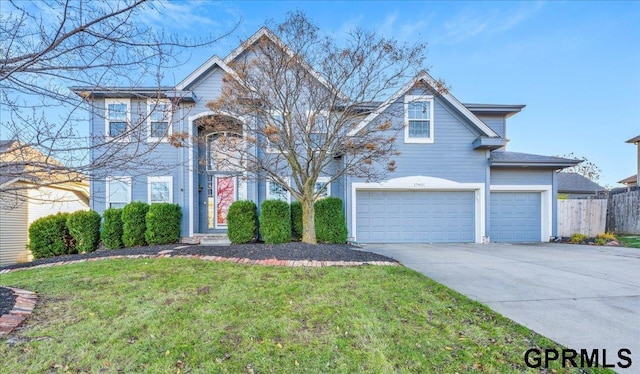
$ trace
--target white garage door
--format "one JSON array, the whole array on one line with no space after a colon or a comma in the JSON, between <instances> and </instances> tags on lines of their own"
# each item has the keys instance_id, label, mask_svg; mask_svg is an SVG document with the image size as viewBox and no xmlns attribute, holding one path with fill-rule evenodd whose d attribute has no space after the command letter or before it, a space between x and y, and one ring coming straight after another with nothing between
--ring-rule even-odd
<instances>
[{"instance_id":1,"label":"white garage door","mask_svg":"<svg viewBox=\"0 0 640 374\"><path fill-rule=\"evenodd\" d=\"M475 193L471 191L459 191L453 192L445 191L358 191L356 205L356 240L363 243L440 242L475 242Z\"/></svg>"},{"instance_id":2,"label":"white garage door","mask_svg":"<svg viewBox=\"0 0 640 374\"><path fill-rule=\"evenodd\" d=\"M490 195L491 200L490 207L490 240L493 242L537 242L541 241L541 193L537 192L492 192Z\"/></svg>"}]
</instances>

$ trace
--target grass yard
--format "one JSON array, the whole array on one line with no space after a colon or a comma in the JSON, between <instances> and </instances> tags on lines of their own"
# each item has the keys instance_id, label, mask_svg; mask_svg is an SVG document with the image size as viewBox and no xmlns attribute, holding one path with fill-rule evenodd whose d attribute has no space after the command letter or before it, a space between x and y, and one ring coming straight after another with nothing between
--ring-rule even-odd
<instances>
[{"instance_id":1,"label":"grass yard","mask_svg":"<svg viewBox=\"0 0 640 374\"><path fill-rule=\"evenodd\" d=\"M160 372L164 373L343 372L464 372L476 370L486 372L521 372L527 370L522 356L530 347L559 348L556 344L405 267L295 268L252 266L187 259L166 259L110 260L21 271L0 275L0 284L19 287L39 292L40 302L24 327L0 342L1 372ZM564 372L556 362L556 372Z\"/></svg>"},{"instance_id":2,"label":"grass yard","mask_svg":"<svg viewBox=\"0 0 640 374\"><path fill-rule=\"evenodd\" d=\"M640 248L640 236L623 236L621 235L617 237L621 244L622 244L627 247L638 248Z\"/></svg>"}]
</instances>

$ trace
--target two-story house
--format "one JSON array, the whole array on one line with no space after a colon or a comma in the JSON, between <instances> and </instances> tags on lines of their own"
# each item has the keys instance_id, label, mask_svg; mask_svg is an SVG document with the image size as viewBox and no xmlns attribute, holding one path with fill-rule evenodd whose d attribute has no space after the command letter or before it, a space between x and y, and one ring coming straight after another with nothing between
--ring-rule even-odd
<instances>
[{"instance_id":1,"label":"two-story house","mask_svg":"<svg viewBox=\"0 0 640 374\"><path fill-rule=\"evenodd\" d=\"M548 241L556 232L556 171L580 161L506 151L507 137L507 119L521 111L522 105L463 104L448 92L439 92L435 81L426 73L412 80L381 104L377 102L348 135L356 136L368 126L375 126L386 114L393 113L392 121L403 128L396 140L400 153L396 158L397 167L389 180L372 182L349 176L341 177L326 186L326 194L343 199L350 239L359 242L487 242ZM124 168L109 170L107 176L91 181L91 208L99 212L110 207L120 207L131 201L179 203L183 210L182 236L186 238L226 232L226 215L231 202L241 199L253 200L259 205L266 199L280 198L289 201L291 196L281 186L267 179L246 178L246 173L227 164L216 148L215 138L242 137L244 128L251 125L252 119L236 118L210 110L206 105L221 95L224 76L234 75L234 61L253 43L263 38L278 39L270 30L263 28L224 58L212 57L175 86L161 88L161 100L157 99L159 89L140 87L113 87L101 89L74 86L74 91L90 102L93 112L90 123L92 135L96 138L116 136L125 132L129 123L147 123L141 136L134 136L124 141L157 143L153 151L156 158L176 167L131 171ZM175 133L187 138L208 139L200 143L177 147L173 145ZM206 126L214 118L225 126Z\"/></svg>"}]
</instances>

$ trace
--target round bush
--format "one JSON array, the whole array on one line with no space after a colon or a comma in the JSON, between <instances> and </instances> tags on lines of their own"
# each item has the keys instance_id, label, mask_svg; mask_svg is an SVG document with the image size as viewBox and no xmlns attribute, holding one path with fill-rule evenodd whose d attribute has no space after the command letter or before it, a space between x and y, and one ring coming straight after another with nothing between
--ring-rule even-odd
<instances>
[{"instance_id":1,"label":"round bush","mask_svg":"<svg viewBox=\"0 0 640 374\"><path fill-rule=\"evenodd\" d=\"M29 242L28 247L35 258L43 258L67 254L76 253L74 240L67 228L66 223L69 213L57 213L57 214L46 216L36 220L29 226Z\"/></svg>"},{"instance_id":2,"label":"round bush","mask_svg":"<svg viewBox=\"0 0 640 374\"><path fill-rule=\"evenodd\" d=\"M301 202L295 201L291 203L290 209L291 213L292 235L296 240L302 238L303 230L303 226L302 207Z\"/></svg>"},{"instance_id":3,"label":"round bush","mask_svg":"<svg viewBox=\"0 0 640 374\"><path fill-rule=\"evenodd\" d=\"M257 208L255 202L244 200L242 201L236 201L232 203L229 209L227 217L227 235L232 244L237 244L247 243L254 240L257 227Z\"/></svg>"},{"instance_id":4,"label":"round bush","mask_svg":"<svg viewBox=\"0 0 640 374\"><path fill-rule=\"evenodd\" d=\"M103 214L103 221L102 226L101 239L106 248L111 249L118 249L124 247L122 240L123 232L122 209L117 209L111 208L105 210Z\"/></svg>"},{"instance_id":5,"label":"round bush","mask_svg":"<svg viewBox=\"0 0 640 374\"><path fill-rule=\"evenodd\" d=\"M76 250L80 253L86 253L95 251L97 249L100 239L100 227L101 217L96 211L77 211L69 215L66 222L67 228L75 240L76 244Z\"/></svg>"},{"instance_id":6,"label":"round bush","mask_svg":"<svg viewBox=\"0 0 640 374\"><path fill-rule=\"evenodd\" d=\"M149 209L149 205L142 202L133 202L128 204L124 207L122 212L123 232L122 240L125 247L141 246L146 245L145 235L146 227L146 214Z\"/></svg>"},{"instance_id":7,"label":"round bush","mask_svg":"<svg viewBox=\"0 0 640 374\"><path fill-rule=\"evenodd\" d=\"M161 203L157 204L152 204L149 208L145 219L146 225L145 238L147 243L152 244L162 244L177 243L180 238L180 225L182 214L180 206L176 204L166 203Z\"/></svg>"},{"instance_id":8,"label":"round bush","mask_svg":"<svg viewBox=\"0 0 640 374\"><path fill-rule=\"evenodd\" d=\"M289 209L289 204L283 201L277 200L266 200L261 204L260 223L260 233L264 242L270 244L275 244L289 242L291 239L291 221Z\"/></svg>"},{"instance_id":9,"label":"round bush","mask_svg":"<svg viewBox=\"0 0 640 374\"><path fill-rule=\"evenodd\" d=\"M345 243L347 238L347 231L346 222L344 214L342 202L339 198L332 197L328 197L323 199L316 201L314 205L315 215L315 228L317 241L328 243Z\"/></svg>"}]
</instances>

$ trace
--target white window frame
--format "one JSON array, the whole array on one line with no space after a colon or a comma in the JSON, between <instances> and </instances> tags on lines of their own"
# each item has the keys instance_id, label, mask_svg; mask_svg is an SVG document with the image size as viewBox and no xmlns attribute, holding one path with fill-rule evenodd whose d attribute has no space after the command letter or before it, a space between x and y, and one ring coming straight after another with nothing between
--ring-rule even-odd
<instances>
[{"instance_id":1,"label":"white window frame","mask_svg":"<svg viewBox=\"0 0 640 374\"><path fill-rule=\"evenodd\" d=\"M130 130L131 116L131 100L127 98L106 98L105 101L104 113L105 123L105 134L106 138L111 139L117 139L117 141L129 141L129 136L128 131ZM127 106L126 115L126 120L125 135L120 137L112 137L110 133L110 123L109 104L124 104Z\"/></svg>"},{"instance_id":2,"label":"white window frame","mask_svg":"<svg viewBox=\"0 0 640 374\"><path fill-rule=\"evenodd\" d=\"M277 199L271 196L271 184L281 184L272 180L267 180L266 183L266 192L265 194L266 200L275 199ZM287 199L286 202L289 203L291 202L291 194L287 189L286 191L287 195ZM283 178L283 179L288 187L290 182L288 176L287 178ZM279 198L276 200L280 200Z\"/></svg>"},{"instance_id":3,"label":"white window frame","mask_svg":"<svg viewBox=\"0 0 640 374\"><path fill-rule=\"evenodd\" d=\"M324 110L317 113L316 118L321 117L319 118L323 118L325 122L325 126L324 131L315 131L311 132L311 128L308 129L308 131L309 135L314 134L324 134L325 138L329 130L328 131L329 125L329 112ZM326 144L322 144L320 147L314 147L314 150L319 150ZM314 113L310 112L309 111L308 116L308 118L309 116ZM311 135L309 138L310 138L311 141ZM310 125L310 120L309 123Z\"/></svg>"},{"instance_id":4,"label":"white window frame","mask_svg":"<svg viewBox=\"0 0 640 374\"><path fill-rule=\"evenodd\" d=\"M173 114L170 100L164 99L147 99L147 142L168 142L168 138L172 133L172 119ZM168 122L167 131L166 135L162 137L153 137L151 134L152 112L157 105L166 105L166 111L168 115L167 122Z\"/></svg>"},{"instance_id":5,"label":"white window frame","mask_svg":"<svg viewBox=\"0 0 640 374\"><path fill-rule=\"evenodd\" d=\"M405 95L404 100L404 143L434 143L434 97L426 95ZM430 106L429 125L429 137L410 137L409 124L409 103L414 103L417 102L428 102Z\"/></svg>"},{"instance_id":6,"label":"white window frame","mask_svg":"<svg viewBox=\"0 0 640 374\"><path fill-rule=\"evenodd\" d=\"M130 203L132 198L132 178L129 176L112 176L110 177L106 177L106 185L105 192L106 190L105 201L106 209L109 209L111 203L123 203L126 205ZM120 181L126 183L128 187L127 201L117 201L115 202L111 201L110 184L111 181Z\"/></svg>"},{"instance_id":7,"label":"white window frame","mask_svg":"<svg viewBox=\"0 0 640 374\"><path fill-rule=\"evenodd\" d=\"M148 193L147 200L149 204L160 203L173 203L173 176L148 176L147 179L147 187ZM169 201L155 201L157 202L152 201L152 189L151 187L153 183L168 183L169 187Z\"/></svg>"},{"instance_id":8,"label":"white window frame","mask_svg":"<svg viewBox=\"0 0 640 374\"><path fill-rule=\"evenodd\" d=\"M327 177L318 177L316 181L316 184L320 183L324 183L326 192L326 197L331 197L331 183L329 183L329 182L331 178ZM318 199L326 198L324 196L319 196ZM314 193L317 193L316 189L314 185Z\"/></svg>"}]
</instances>

